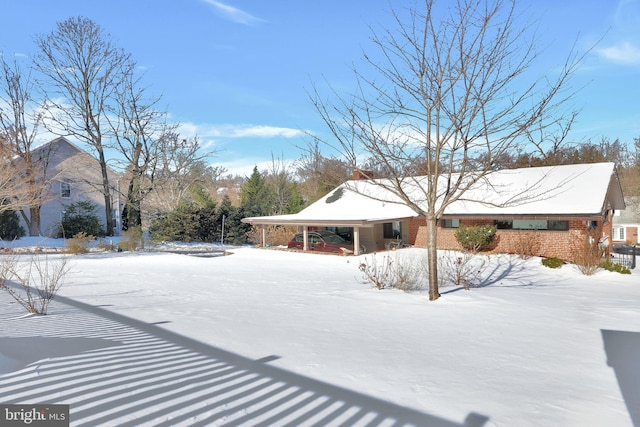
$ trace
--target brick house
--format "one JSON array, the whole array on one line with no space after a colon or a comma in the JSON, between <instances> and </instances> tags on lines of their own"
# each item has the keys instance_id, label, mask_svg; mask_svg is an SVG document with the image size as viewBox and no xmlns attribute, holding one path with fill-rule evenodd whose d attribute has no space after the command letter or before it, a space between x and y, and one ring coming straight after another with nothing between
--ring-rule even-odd
<instances>
[{"instance_id":1,"label":"brick house","mask_svg":"<svg viewBox=\"0 0 640 427\"><path fill-rule=\"evenodd\" d=\"M461 225L494 224L498 229L492 251L516 254L524 244L536 255L572 261L571 246L577 237L590 233L610 250L612 243L612 218L615 211L625 209L624 200L614 163L597 163L503 170L494 172L471 187L462 198L448 206L438 225L437 246L441 249L461 249L455 238L455 230ZM355 249L362 245L369 251L382 250L390 243L400 240L411 245L426 246L426 221L396 196L383 189L384 180L367 180L356 179L346 182L298 214L247 218L242 220L255 226L278 225L298 225L305 232L315 228L335 229L341 227L351 227ZM424 199L424 177L405 178L407 192L412 194L417 205Z\"/></svg>"},{"instance_id":2,"label":"brick house","mask_svg":"<svg viewBox=\"0 0 640 427\"><path fill-rule=\"evenodd\" d=\"M96 214L103 224L107 209L104 205L104 198L100 190L102 181L102 176L98 161L92 156L62 136L32 149L32 155L35 161L43 165L42 178L46 183L46 188L43 192L40 211L40 225L39 234L45 237L56 237L66 206L82 201L90 201L97 207ZM120 230L120 205L117 188L119 176L116 172L110 170L110 183L114 186L112 196L114 206L108 208L114 217L115 231ZM19 215L23 227L28 230L25 219L29 214L29 208L23 208Z\"/></svg>"}]
</instances>

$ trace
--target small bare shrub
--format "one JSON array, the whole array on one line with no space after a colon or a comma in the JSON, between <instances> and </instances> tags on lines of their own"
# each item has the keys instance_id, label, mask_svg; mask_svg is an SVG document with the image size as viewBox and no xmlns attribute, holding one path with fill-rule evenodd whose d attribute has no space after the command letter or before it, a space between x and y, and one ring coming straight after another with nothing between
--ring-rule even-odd
<instances>
[{"instance_id":1,"label":"small bare shrub","mask_svg":"<svg viewBox=\"0 0 640 427\"><path fill-rule=\"evenodd\" d=\"M144 236L141 227L137 226L136 227L132 227L122 232L122 237L118 245L118 250L129 251L134 251L140 249L144 249Z\"/></svg>"},{"instance_id":2,"label":"small bare shrub","mask_svg":"<svg viewBox=\"0 0 640 427\"><path fill-rule=\"evenodd\" d=\"M393 260L388 256L382 256L380 260L375 253L361 262L359 265L359 269L363 274L363 278L361 279L361 283L370 285L380 290L381 289L389 288L392 281L393 270L392 269Z\"/></svg>"},{"instance_id":3,"label":"small bare shrub","mask_svg":"<svg viewBox=\"0 0 640 427\"><path fill-rule=\"evenodd\" d=\"M363 275L361 283L370 285L378 289L386 289L390 288L397 289L407 292L421 289L425 278L424 274L425 270L421 261L416 258L407 256L404 253L399 256L397 252L394 252L395 256L386 254L378 258L375 253L360 263L359 268Z\"/></svg>"},{"instance_id":4,"label":"small bare shrub","mask_svg":"<svg viewBox=\"0 0 640 427\"><path fill-rule=\"evenodd\" d=\"M592 275L596 273L600 267L605 255L605 249L600 245L599 238L601 234L599 227L598 229L590 230L577 236L572 243L572 253L574 261L580 272L584 275Z\"/></svg>"},{"instance_id":5,"label":"small bare shrub","mask_svg":"<svg viewBox=\"0 0 640 427\"><path fill-rule=\"evenodd\" d=\"M26 265L21 268L18 255L5 255L0 258L0 289L8 292L10 296L30 313L46 314L49 305L63 284L65 276L69 270L68 259L64 257L50 259L45 255L32 255ZM11 286L9 282L17 283L16 287Z\"/></svg>"},{"instance_id":6,"label":"small bare shrub","mask_svg":"<svg viewBox=\"0 0 640 427\"><path fill-rule=\"evenodd\" d=\"M107 242L106 240L102 239L101 239L96 246L96 250L97 249L105 252L114 251L116 250L116 246L114 245L112 241Z\"/></svg>"},{"instance_id":7,"label":"small bare shrub","mask_svg":"<svg viewBox=\"0 0 640 427\"><path fill-rule=\"evenodd\" d=\"M74 255L88 253L89 251L89 245L91 241L95 239L95 237L91 235L87 235L85 232L79 232L71 238L66 240L65 244L67 248L66 252Z\"/></svg>"},{"instance_id":8,"label":"small bare shrub","mask_svg":"<svg viewBox=\"0 0 640 427\"><path fill-rule=\"evenodd\" d=\"M455 286L462 286L466 290L476 286L481 282L481 274L486 269L488 262L484 259L480 260L472 254L468 253L461 253L449 252L439 258L439 272L445 281Z\"/></svg>"},{"instance_id":9,"label":"small bare shrub","mask_svg":"<svg viewBox=\"0 0 640 427\"><path fill-rule=\"evenodd\" d=\"M541 241L539 233L534 232L532 233L517 233L513 238L511 245L510 251L514 254L518 255L521 259L528 259L540 253L541 247Z\"/></svg>"}]
</instances>

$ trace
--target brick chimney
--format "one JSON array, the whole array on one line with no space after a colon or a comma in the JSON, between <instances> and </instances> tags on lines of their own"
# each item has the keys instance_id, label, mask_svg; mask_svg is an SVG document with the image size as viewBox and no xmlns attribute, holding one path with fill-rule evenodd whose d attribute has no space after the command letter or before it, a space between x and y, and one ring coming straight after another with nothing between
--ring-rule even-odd
<instances>
[{"instance_id":1,"label":"brick chimney","mask_svg":"<svg viewBox=\"0 0 640 427\"><path fill-rule=\"evenodd\" d=\"M373 179L374 175L373 171L367 170L355 169L352 174L352 179L355 180L364 180Z\"/></svg>"}]
</instances>

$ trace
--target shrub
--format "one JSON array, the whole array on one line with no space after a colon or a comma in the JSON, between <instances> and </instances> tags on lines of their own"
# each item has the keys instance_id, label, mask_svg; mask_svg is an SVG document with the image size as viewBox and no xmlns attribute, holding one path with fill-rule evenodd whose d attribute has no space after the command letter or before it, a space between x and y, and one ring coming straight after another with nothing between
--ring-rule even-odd
<instances>
[{"instance_id":1,"label":"shrub","mask_svg":"<svg viewBox=\"0 0 640 427\"><path fill-rule=\"evenodd\" d=\"M89 251L89 243L96 238L90 235L88 235L84 232L80 232L75 235L71 238L66 240L65 244L67 248L66 252L74 255L88 253Z\"/></svg>"},{"instance_id":2,"label":"shrub","mask_svg":"<svg viewBox=\"0 0 640 427\"><path fill-rule=\"evenodd\" d=\"M297 227L276 226L270 225L266 227L266 240L267 244L276 245L287 245L289 240L297 231ZM248 234L248 238L249 242L259 245L262 244L262 227L252 226Z\"/></svg>"},{"instance_id":3,"label":"shrub","mask_svg":"<svg viewBox=\"0 0 640 427\"><path fill-rule=\"evenodd\" d=\"M422 289L423 273L425 270L420 262L414 258L404 256L397 256L393 257L389 254L385 254L379 259L375 253L360 263L359 268L363 275L361 283L370 285L380 290L392 288L404 291L412 291Z\"/></svg>"},{"instance_id":4,"label":"shrub","mask_svg":"<svg viewBox=\"0 0 640 427\"><path fill-rule=\"evenodd\" d=\"M541 261L543 265L549 268L556 269L554 268L559 268L563 265L563 261L560 259L556 257L553 257L549 258L545 258Z\"/></svg>"},{"instance_id":5,"label":"shrub","mask_svg":"<svg viewBox=\"0 0 640 427\"><path fill-rule=\"evenodd\" d=\"M96 205L89 201L82 201L72 204L66 205L58 234L59 239L68 236L74 236L81 232L93 236L101 237L105 235L104 228L99 219L96 213L97 209Z\"/></svg>"},{"instance_id":6,"label":"shrub","mask_svg":"<svg viewBox=\"0 0 640 427\"><path fill-rule=\"evenodd\" d=\"M5 291L18 303L30 313L47 314L48 307L62 285L69 269L66 257L50 259L45 255L33 255L25 267L19 267L18 255L6 255L0 258L0 289ZM17 282L19 286L13 287L8 284L9 281Z\"/></svg>"},{"instance_id":7,"label":"shrub","mask_svg":"<svg viewBox=\"0 0 640 427\"><path fill-rule=\"evenodd\" d=\"M464 253L448 253L438 259L439 268L439 273L445 285L449 283L455 286L462 286L466 290L476 286L480 283L482 273L488 264L486 260L477 261L472 254Z\"/></svg>"},{"instance_id":8,"label":"shrub","mask_svg":"<svg viewBox=\"0 0 640 427\"><path fill-rule=\"evenodd\" d=\"M540 253L541 245L540 236L538 232L528 233L522 233L513 234L511 245L511 252L517 255L522 259L527 259Z\"/></svg>"},{"instance_id":9,"label":"shrub","mask_svg":"<svg viewBox=\"0 0 640 427\"><path fill-rule=\"evenodd\" d=\"M25 235L25 230L20 224L19 218L16 212L12 210L8 210L0 213L0 240L16 240Z\"/></svg>"},{"instance_id":10,"label":"shrub","mask_svg":"<svg viewBox=\"0 0 640 427\"><path fill-rule=\"evenodd\" d=\"M489 246L493 241L495 237L497 229L495 225L477 225L475 226L461 226L456 230L455 235L457 241L463 248L471 252L475 253Z\"/></svg>"},{"instance_id":11,"label":"shrub","mask_svg":"<svg viewBox=\"0 0 640 427\"><path fill-rule=\"evenodd\" d=\"M622 274L631 274L631 273L630 269L629 269L623 265L618 263L614 263L611 259L607 259L601 263L600 267L608 271L615 272Z\"/></svg>"},{"instance_id":12,"label":"shrub","mask_svg":"<svg viewBox=\"0 0 640 427\"><path fill-rule=\"evenodd\" d=\"M599 269L604 257L605 252L603 247L599 243L600 229L590 230L577 236L572 243L571 249L574 261L580 272L584 275L592 275Z\"/></svg>"},{"instance_id":13,"label":"shrub","mask_svg":"<svg viewBox=\"0 0 640 427\"><path fill-rule=\"evenodd\" d=\"M118 245L119 250L129 251L133 251L144 248L144 238L142 230L140 226L132 227L122 232L122 237Z\"/></svg>"},{"instance_id":14,"label":"shrub","mask_svg":"<svg viewBox=\"0 0 640 427\"><path fill-rule=\"evenodd\" d=\"M149 230L149 234L152 241L175 241L190 242L194 241L211 242L218 240L220 237L220 225L215 208L215 202L211 202L201 207L194 203L183 203L177 207L174 211L167 213L152 221Z\"/></svg>"}]
</instances>

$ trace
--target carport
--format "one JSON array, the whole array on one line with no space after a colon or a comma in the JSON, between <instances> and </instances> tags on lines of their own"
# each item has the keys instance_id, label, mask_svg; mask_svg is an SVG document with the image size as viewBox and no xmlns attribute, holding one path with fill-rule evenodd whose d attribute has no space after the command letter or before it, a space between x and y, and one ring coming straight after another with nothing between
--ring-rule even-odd
<instances>
[{"instance_id":1,"label":"carport","mask_svg":"<svg viewBox=\"0 0 640 427\"><path fill-rule=\"evenodd\" d=\"M305 217L304 210L298 214L243 218L242 222L261 227L261 244L264 248L267 244L266 237L266 226L271 225L280 225L297 226L302 227L303 237L303 247L305 251L309 250L309 242L308 237L309 229L315 227L349 227L353 228L353 235L354 255L360 255L361 237L361 233L362 229L372 229L376 224L380 224L407 219L407 217L398 218L394 217L356 220L352 219L322 218L324 219Z\"/></svg>"},{"instance_id":2,"label":"carport","mask_svg":"<svg viewBox=\"0 0 640 427\"><path fill-rule=\"evenodd\" d=\"M416 212L410 208L398 198L392 196L387 192L365 181L354 180L344 184L296 214L255 217L243 218L242 222L262 227L262 245L266 246L266 225L294 225L303 227L304 250L309 250L308 233L310 227L353 227L353 234L354 254L359 256L363 231L370 230L373 237L373 228L379 224L405 220L419 216Z\"/></svg>"}]
</instances>

